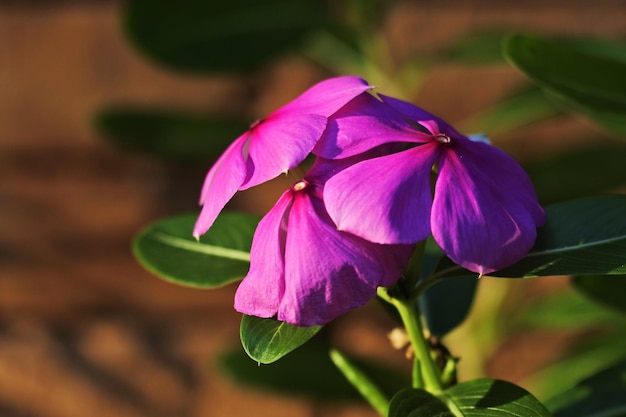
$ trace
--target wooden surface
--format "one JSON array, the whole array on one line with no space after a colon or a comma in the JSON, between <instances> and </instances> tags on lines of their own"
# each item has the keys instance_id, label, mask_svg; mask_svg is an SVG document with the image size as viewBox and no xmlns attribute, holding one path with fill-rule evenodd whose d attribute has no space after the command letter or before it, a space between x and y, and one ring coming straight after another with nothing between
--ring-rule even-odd
<instances>
[{"instance_id":1,"label":"wooden surface","mask_svg":"<svg viewBox=\"0 0 626 417\"><path fill-rule=\"evenodd\" d=\"M189 169L116 149L97 137L89 123L95 112L111 103L159 104L202 111L241 109L245 91L234 77L184 78L147 63L124 41L118 26L118 4L106 2L11 2L0 3L0 416L74 417L93 416L141 417L200 416L362 416L375 415L362 405L350 404L327 406L239 387L217 372L214 359L223 350L238 346L238 316L232 309L233 286L214 291L190 290L162 282L140 269L129 252L132 235L155 219L194 209L204 170ZM529 7L497 5L490 1L406 3L391 15L388 30L399 57L411 50L428 50L478 28L492 26L566 34L590 34L608 37L622 36L626 33L624 1L588 2L531 2ZM479 70L444 67L432 74L417 99L430 110L454 121L462 119L500 96L502 88L515 84L520 77L510 69ZM321 75L294 58L272 68L263 74L268 93L251 106L261 115L299 93ZM374 321L373 327L354 334L368 346L365 353L386 352L384 337L388 323ZM271 197L260 203L253 199L275 191L262 188L237 201L242 207L261 213L270 206ZM550 130L572 127L553 125L531 136L526 152L535 152Z\"/></svg>"}]
</instances>

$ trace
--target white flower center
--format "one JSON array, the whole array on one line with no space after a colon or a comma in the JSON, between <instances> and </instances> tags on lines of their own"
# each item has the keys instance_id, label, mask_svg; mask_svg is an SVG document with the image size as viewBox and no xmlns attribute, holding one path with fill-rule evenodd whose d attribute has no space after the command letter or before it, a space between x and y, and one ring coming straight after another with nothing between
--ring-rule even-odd
<instances>
[{"instance_id":1,"label":"white flower center","mask_svg":"<svg viewBox=\"0 0 626 417\"><path fill-rule=\"evenodd\" d=\"M447 144L451 143L451 139L448 135L444 134L439 134L436 136L436 140L440 143Z\"/></svg>"}]
</instances>

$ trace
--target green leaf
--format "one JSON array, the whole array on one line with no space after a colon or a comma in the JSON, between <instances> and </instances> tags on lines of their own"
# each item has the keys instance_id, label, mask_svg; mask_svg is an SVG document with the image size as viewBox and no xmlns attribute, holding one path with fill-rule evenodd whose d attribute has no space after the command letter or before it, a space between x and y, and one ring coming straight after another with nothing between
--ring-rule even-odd
<instances>
[{"instance_id":1,"label":"green leaf","mask_svg":"<svg viewBox=\"0 0 626 417\"><path fill-rule=\"evenodd\" d=\"M608 59L615 60L621 62L626 63L626 47L623 43L623 38L619 42L596 38L577 37L575 38L563 38L559 39L559 42L567 47L574 49L582 53L591 54L595 56L602 56Z\"/></svg>"},{"instance_id":2,"label":"green leaf","mask_svg":"<svg viewBox=\"0 0 626 417\"><path fill-rule=\"evenodd\" d=\"M558 202L611 190L626 184L626 170L623 165L626 160L626 147L613 145L606 143L599 146L587 147L536 160L526 164L524 168L530 177L541 202L545 204Z\"/></svg>"},{"instance_id":3,"label":"green leaf","mask_svg":"<svg viewBox=\"0 0 626 417\"><path fill-rule=\"evenodd\" d=\"M618 136L626 136L626 111L614 111L588 106L584 103L575 101L566 96L550 90L545 90L547 98L556 105L562 108L580 113L592 120L602 127Z\"/></svg>"},{"instance_id":4,"label":"green leaf","mask_svg":"<svg viewBox=\"0 0 626 417\"><path fill-rule=\"evenodd\" d=\"M440 58L443 61L453 62L463 64L498 64L503 62L502 50L501 46L504 35L507 31L490 30L485 32L472 34L463 36L449 47L444 49Z\"/></svg>"},{"instance_id":5,"label":"green leaf","mask_svg":"<svg viewBox=\"0 0 626 417\"><path fill-rule=\"evenodd\" d=\"M476 290L478 281L478 274L473 275L450 278L436 282L432 287L428 288L424 294L418 298L420 311L425 317L428 329L431 334L439 336L443 336L455 328L464 321L470 311Z\"/></svg>"},{"instance_id":6,"label":"green leaf","mask_svg":"<svg viewBox=\"0 0 626 417\"><path fill-rule=\"evenodd\" d=\"M626 137L626 112L611 112L588 108L574 105L569 106L580 111L604 128L608 131L613 133L618 136L622 137Z\"/></svg>"},{"instance_id":7,"label":"green leaf","mask_svg":"<svg viewBox=\"0 0 626 417\"><path fill-rule=\"evenodd\" d=\"M476 292L478 274L463 270L457 270L457 274L453 277L435 282L418 299L419 309L426 321L427 327L430 333L441 337L458 326L465 319L469 312ZM441 267L442 263L454 267L453 263L447 258L431 236L426 241L424 252L421 258L422 262L419 277L430 277ZM408 270L404 272L405 276L413 272Z\"/></svg>"},{"instance_id":8,"label":"green leaf","mask_svg":"<svg viewBox=\"0 0 626 417\"><path fill-rule=\"evenodd\" d=\"M577 381L602 369L626 357L626 335L622 331L626 323L626 316L595 302L573 288L565 287L559 291L544 295L535 300L523 310L515 312L512 324L517 331L527 329L558 332L571 335L572 340L567 349L560 353L558 360L548 365L524 380L522 385L530 389L541 399L550 398L572 388ZM602 277L607 279L615 277Z\"/></svg>"},{"instance_id":9,"label":"green leaf","mask_svg":"<svg viewBox=\"0 0 626 417\"><path fill-rule=\"evenodd\" d=\"M278 361L268 365L260 366L251 360L240 348L224 353L218 358L220 370L230 377L236 382L250 387L259 388L287 395L298 395L325 401L335 401L340 400L361 401L362 397L330 360L328 342L322 337L317 337ZM373 380L380 383L381 390L390 397L395 392L410 383L408 376L370 361L352 358L350 359Z\"/></svg>"},{"instance_id":10,"label":"green leaf","mask_svg":"<svg viewBox=\"0 0 626 417\"><path fill-rule=\"evenodd\" d=\"M171 111L159 109L137 109L120 107L102 110L95 118L95 127L110 140L120 146L134 150L164 157L187 160L212 160L217 159L225 148L249 127L247 122L216 117L210 117L186 114L179 111Z\"/></svg>"},{"instance_id":11,"label":"green leaf","mask_svg":"<svg viewBox=\"0 0 626 417\"><path fill-rule=\"evenodd\" d=\"M626 81L623 76L626 71L626 45L594 39L573 39L553 40L523 35L513 35L504 41L504 54L510 62L538 84L544 88L549 98L562 107L582 113L612 132L626 137Z\"/></svg>"},{"instance_id":12,"label":"green leaf","mask_svg":"<svg viewBox=\"0 0 626 417\"><path fill-rule=\"evenodd\" d=\"M537 297L522 310L517 310L513 315L512 323L515 328L530 329L564 330L571 331L586 328L601 327L605 328L609 326L620 327L625 323L623 316L599 303L570 287L566 287L552 293ZM602 277L608 279L618 278L616 276Z\"/></svg>"},{"instance_id":13,"label":"green leaf","mask_svg":"<svg viewBox=\"0 0 626 417\"><path fill-rule=\"evenodd\" d=\"M313 30L325 24L325 17L318 3L312 0L297 1L285 0L249 0L207 1L185 0L174 2L167 0L129 0L124 11L124 29L129 38L143 53L156 62L167 67L187 72L200 73L246 71L258 68L280 55L297 48Z\"/></svg>"},{"instance_id":14,"label":"green leaf","mask_svg":"<svg viewBox=\"0 0 626 417\"><path fill-rule=\"evenodd\" d=\"M579 107L574 107L579 109L585 114L599 125L603 127L607 130L621 137L626 137L626 112L605 112L594 109Z\"/></svg>"},{"instance_id":15,"label":"green leaf","mask_svg":"<svg viewBox=\"0 0 626 417\"><path fill-rule=\"evenodd\" d=\"M614 332L604 336L587 337L583 340L578 341L572 352L567 352L562 359L537 372L522 382L528 387L543 398L553 398L573 388L577 381L621 361L626 360L626 337L620 332ZM550 410L556 407L550 404Z\"/></svg>"},{"instance_id":16,"label":"green leaf","mask_svg":"<svg viewBox=\"0 0 626 417\"><path fill-rule=\"evenodd\" d=\"M245 351L251 358L259 363L268 364L276 361L304 344L323 328L323 326L300 327L296 326L270 318L261 318L253 316L244 315L241 322L240 331L241 342Z\"/></svg>"},{"instance_id":17,"label":"green leaf","mask_svg":"<svg viewBox=\"0 0 626 417\"><path fill-rule=\"evenodd\" d=\"M517 34L507 37L503 44L503 51L509 62L538 84L586 106L607 111L626 111L626 60L615 58L617 46L610 48L592 48L588 43L582 42L579 47L574 40L562 42L534 36Z\"/></svg>"},{"instance_id":18,"label":"green leaf","mask_svg":"<svg viewBox=\"0 0 626 417\"><path fill-rule=\"evenodd\" d=\"M219 216L210 230L197 241L192 236L192 231L197 215L183 215L162 220L148 227L135 238L133 245L134 253L139 262L152 273L168 281L187 286L201 288L215 288L241 279L247 273L249 266L249 253L252 239L259 217L240 213L224 213Z\"/></svg>"},{"instance_id":19,"label":"green leaf","mask_svg":"<svg viewBox=\"0 0 626 417\"><path fill-rule=\"evenodd\" d=\"M463 124L462 131L469 132L484 132L490 136L493 136L518 129L536 122L542 121L559 114L561 112L545 95L541 88L535 87L531 87L520 91L516 91L511 94L484 111L474 116L469 120Z\"/></svg>"},{"instance_id":20,"label":"green leaf","mask_svg":"<svg viewBox=\"0 0 626 417\"><path fill-rule=\"evenodd\" d=\"M490 379L478 379L453 386L437 396L422 390L412 389L404 389L398 393L391 399L389 417L456 417L463 416L474 417L507 415L528 417L537 416L547 417L551 415L545 406L524 389L508 382Z\"/></svg>"},{"instance_id":21,"label":"green leaf","mask_svg":"<svg viewBox=\"0 0 626 417\"><path fill-rule=\"evenodd\" d=\"M575 276L572 281L574 287L594 300L620 311L626 312L626 275L619 275L615 276Z\"/></svg>"},{"instance_id":22,"label":"green leaf","mask_svg":"<svg viewBox=\"0 0 626 417\"><path fill-rule=\"evenodd\" d=\"M218 358L221 371L238 383L246 386L268 390L287 395L302 395L320 400L360 400L360 397L356 391L345 379L328 358L328 347L323 343L310 342L278 361L269 365L261 366L251 360L241 348L227 352Z\"/></svg>"},{"instance_id":23,"label":"green leaf","mask_svg":"<svg viewBox=\"0 0 626 417\"><path fill-rule=\"evenodd\" d=\"M595 275L626 274L626 195L605 195L575 200L553 205L546 208L547 223L539 229L536 243L527 256L517 263L504 269L488 275L500 277L527 277L561 275Z\"/></svg>"},{"instance_id":24,"label":"green leaf","mask_svg":"<svg viewBox=\"0 0 626 417\"><path fill-rule=\"evenodd\" d=\"M407 388L402 390L395 394L390 403L389 412L388 417L456 417L457 414L452 413L449 409L443 402L433 395L423 390L417 389L411 389Z\"/></svg>"},{"instance_id":25,"label":"green leaf","mask_svg":"<svg viewBox=\"0 0 626 417\"><path fill-rule=\"evenodd\" d=\"M626 374L626 362L622 362L601 371L594 375L583 380L571 389L549 400L546 405L553 410L556 417L621 417L626 415Z\"/></svg>"},{"instance_id":26,"label":"green leaf","mask_svg":"<svg viewBox=\"0 0 626 417\"><path fill-rule=\"evenodd\" d=\"M351 384L372 407L382 415L386 415L389 407L389 401L388 397L358 365L346 355L336 349L331 349L329 355L332 361L337 368ZM385 381L385 379L380 378L379 380Z\"/></svg>"}]
</instances>

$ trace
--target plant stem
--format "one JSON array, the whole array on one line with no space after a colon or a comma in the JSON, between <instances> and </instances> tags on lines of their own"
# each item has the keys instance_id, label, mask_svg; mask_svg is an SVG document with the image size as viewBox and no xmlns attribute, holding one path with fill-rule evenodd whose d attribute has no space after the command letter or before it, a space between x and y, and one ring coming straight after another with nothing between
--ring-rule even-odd
<instances>
[{"instance_id":1,"label":"plant stem","mask_svg":"<svg viewBox=\"0 0 626 417\"><path fill-rule=\"evenodd\" d=\"M389 405L389 400L369 378L340 352L338 350L332 349L330 353L331 360L335 365L343 374L346 378L359 392L362 396L381 416L386 417L388 413Z\"/></svg>"},{"instance_id":2,"label":"plant stem","mask_svg":"<svg viewBox=\"0 0 626 417\"><path fill-rule=\"evenodd\" d=\"M415 358L413 362L412 373L412 388L417 389L423 389L424 387L424 383L419 359Z\"/></svg>"},{"instance_id":3,"label":"plant stem","mask_svg":"<svg viewBox=\"0 0 626 417\"><path fill-rule=\"evenodd\" d=\"M386 288L381 288L378 292L379 296L394 305L398 311L403 322L415 354L415 363L414 377L413 386L421 386L423 382L423 388L435 395L443 392L443 385L439 368L433 360L431 353L430 347L425 338L416 304L414 300L405 300L393 297L389 293ZM421 381L416 379L421 375ZM419 369L420 372L415 372Z\"/></svg>"}]
</instances>

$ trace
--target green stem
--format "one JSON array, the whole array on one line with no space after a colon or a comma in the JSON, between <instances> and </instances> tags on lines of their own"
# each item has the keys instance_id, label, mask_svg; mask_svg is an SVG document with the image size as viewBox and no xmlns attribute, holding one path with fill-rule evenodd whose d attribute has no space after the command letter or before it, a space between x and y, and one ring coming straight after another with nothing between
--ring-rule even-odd
<instances>
[{"instance_id":1,"label":"green stem","mask_svg":"<svg viewBox=\"0 0 626 417\"><path fill-rule=\"evenodd\" d=\"M381 416L387 416L389 407L389 400L369 378L340 352L338 350L332 349L330 352L330 357L334 364L343 374L346 378Z\"/></svg>"},{"instance_id":2,"label":"green stem","mask_svg":"<svg viewBox=\"0 0 626 417\"><path fill-rule=\"evenodd\" d=\"M423 388L434 394L440 394L443 390L443 385L439 368L432 358L430 347L424 336L420 317L414 300L403 300L391 296L386 288L379 288L378 295L395 306L399 313L408 335L415 354L415 365L413 386L421 386L423 380ZM416 380L416 373L421 375L421 381ZM415 372L418 368L420 372Z\"/></svg>"},{"instance_id":3,"label":"green stem","mask_svg":"<svg viewBox=\"0 0 626 417\"><path fill-rule=\"evenodd\" d=\"M424 383L421 370L420 363L419 359L415 358L413 362L412 373L412 388L417 389L423 389L424 387Z\"/></svg>"}]
</instances>

